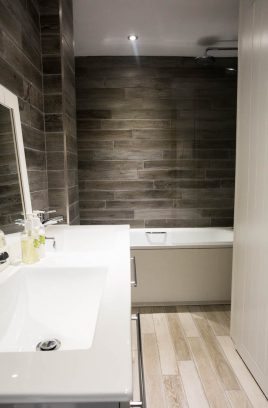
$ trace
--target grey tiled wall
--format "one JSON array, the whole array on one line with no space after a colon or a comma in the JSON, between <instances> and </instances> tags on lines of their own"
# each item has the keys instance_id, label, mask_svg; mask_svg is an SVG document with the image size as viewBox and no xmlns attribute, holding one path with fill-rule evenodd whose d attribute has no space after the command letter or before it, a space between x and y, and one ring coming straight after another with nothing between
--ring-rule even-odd
<instances>
[{"instance_id":1,"label":"grey tiled wall","mask_svg":"<svg viewBox=\"0 0 268 408\"><path fill-rule=\"evenodd\" d=\"M50 1L40 0L42 44L44 80L44 91L45 125L47 157L48 187L49 206L63 215L70 224L79 223L77 163L76 130L75 85L73 38L72 0L58 0Z\"/></svg>"},{"instance_id":2,"label":"grey tiled wall","mask_svg":"<svg viewBox=\"0 0 268 408\"><path fill-rule=\"evenodd\" d=\"M64 215L70 223L79 223L76 141L74 60L73 37L72 0L0 0L0 83L5 86L17 95L19 99L23 135L33 208L38 209L54 208Z\"/></svg>"},{"instance_id":3,"label":"grey tiled wall","mask_svg":"<svg viewBox=\"0 0 268 408\"><path fill-rule=\"evenodd\" d=\"M166 227L231 226L233 222L236 106L236 77L226 73L225 67L236 65L236 59L218 59L213 67L199 67L192 58L162 57L141 57L138 61L128 57L78 57L76 61L76 79L80 210L81 224L95 224L128 223L135 227Z\"/></svg>"},{"instance_id":4,"label":"grey tiled wall","mask_svg":"<svg viewBox=\"0 0 268 408\"><path fill-rule=\"evenodd\" d=\"M39 11L38 1L33 0L0 0L0 83L18 96L19 101L23 135L32 202L34 208L48 208L46 163L43 111L42 76L42 68Z\"/></svg>"},{"instance_id":5,"label":"grey tiled wall","mask_svg":"<svg viewBox=\"0 0 268 408\"><path fill-rule=\"evenodd\" d=\"M63 95L63 121L66 147L65 148L68 192L68 206L69 220L70 224L80 224L79 211L78 173L77 148L76 117L76 105L75 82L75 65L73 39L73 13L72 0L62 0L61 5L62 9L61 13L62 35L62 55Z\"/></svg>"}]
</instances>

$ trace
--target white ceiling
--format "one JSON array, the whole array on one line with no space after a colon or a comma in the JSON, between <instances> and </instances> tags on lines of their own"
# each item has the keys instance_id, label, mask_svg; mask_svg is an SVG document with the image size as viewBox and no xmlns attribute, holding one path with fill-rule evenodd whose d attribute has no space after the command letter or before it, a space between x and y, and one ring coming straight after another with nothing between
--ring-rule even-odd
<instances>
[{"instance_id":1,"label":"white ceiling","mask_svg":"<svg viewBox=\"0 0 268 408\"><path fill-rule=\"evenodd\" d=\"M196 56L201 54L206 47L213 44L220 45L237 45L229 40L237 40L238 20L238 0L73 0L74 12L75 53L80 56L91 55L132 55L136 53L140 55L171 56ZM139 36L135 49L127 37L132 32ZM222 56L233 56L233 53L221 53Z\"/></svg>"}]
</instances>

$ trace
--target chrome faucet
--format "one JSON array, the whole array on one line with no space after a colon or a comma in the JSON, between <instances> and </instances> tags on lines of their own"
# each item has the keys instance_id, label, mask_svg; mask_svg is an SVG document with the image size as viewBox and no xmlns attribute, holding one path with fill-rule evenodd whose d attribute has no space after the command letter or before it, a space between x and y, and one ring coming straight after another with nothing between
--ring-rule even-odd
<instances>
[{"instance_id":1,"label":"chrome faucet","mask_svg":"<svg viewBox=\"0 0 268 408\"><path fill-rule=\"evenodd\" d=\"M49 225L55 225L63 221L64 219L62 215L56 216L52 218L49 218L49 214L54 213L56 213L56 210L51 210L47 211L43 210L41 210L37 212L37 216L39 217L40 221L44 226L45 227ZM53 248L56 249L56 238L54 237L47 237L46 235L45 239L48 240L52 240L53 242ZM23 219L18 219L14 222L18 225L25 226L25 220ZM0 264L1 262L1 251L0 253Z\"/></svg>"},{"instance_id":2,"label":"chrome faucet","mask_svg":"<svg viewBox=\"0 0 268 408\"><path fill-rule=\"evenodd\" d=\"M63 221L63 216L59 215L52 218L49 218L49 214L54 213L56 213L56 210L51 210L47 211L40 211L38 215L39 218L41 222L44 226L45 227L49 225L55 225ZM53 248L56 249L56 238L54 237L47 237L46 235L45 239L48 240L52 240L53 242Z\"/></svg>"},{"instance_id":3,"label":"chrome faucet","mask_svg":"<svg viewBox=\"0 0 268 408\"><path fill-rule=\"evenodd\" d=\"M43 210L36 215L39 217L40 221L44 226L53 225L57 224L63 221L64 219L62 215L57 216L52 218L49 218L49 214L54 213L56 213L56 210L45 211ZM25 219L16 219L14 223L21 226L25 226Z\"/></svg>"},{"instance_id":4,"label":"chrome faucet","mask_svg":"<svg viewBox=\"0 0 268 408\"><path fill-rule=\"evenodd\" d=\"M63 216L59 215L52 218L49 218L49 214L54 213L56 213L56 210L51 210L47 211L43 210L39 212L38 216L41 222L44 226L50 225L54 225L59 223L63 221Z\"/></svg>"}]
</instances>

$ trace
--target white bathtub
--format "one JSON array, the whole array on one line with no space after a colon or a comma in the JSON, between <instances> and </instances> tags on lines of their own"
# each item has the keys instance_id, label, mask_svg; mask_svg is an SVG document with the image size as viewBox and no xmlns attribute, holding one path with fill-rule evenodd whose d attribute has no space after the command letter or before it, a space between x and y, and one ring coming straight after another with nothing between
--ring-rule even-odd
<instances>
[{"instance_id":1,"label":"white bathtub","mask_svg":"<svg viewBox=\"0 0 268 408\"><path fill-rule=\"evenodd\" d=\"M134 304L144 305L155 304L196 304L229 303L231 296L232 245L233 241L233 231L229 228L183 228L165 229L160 228L156 229L131 229L131 254L135 257L138 283L137 287L133 288L132 298Z\"/></svg>"}]
</instances>

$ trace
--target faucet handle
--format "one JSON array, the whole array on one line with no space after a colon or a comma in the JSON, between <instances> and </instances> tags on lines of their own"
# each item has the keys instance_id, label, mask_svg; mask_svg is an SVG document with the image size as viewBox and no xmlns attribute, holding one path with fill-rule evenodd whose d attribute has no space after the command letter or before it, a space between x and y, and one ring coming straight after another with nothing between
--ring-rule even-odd
<instances>
[{"instance_id":1,"label":"faucet handle","mask_svg":"<svg viewBox=\"0 0 268 408\"><path fill-rule=\"evenodd\" d=\"M56 213L56 210L36 210L32 212L35 213L39 218L42 224L47 221L49 220L49 214L54 213Z\"/></svg>"},{"instance_id":2,"label":"faucet handle","mask_svg":"<svg viewBox=\"0 0 268 408\"><path fill-rule=\"evenodd\" d=\"M15 222L16 225L25 226L25 219L16 219Z\"/></svg>"}]
</instances>

